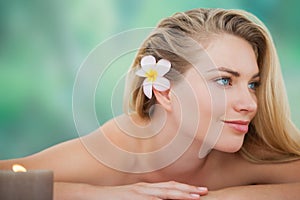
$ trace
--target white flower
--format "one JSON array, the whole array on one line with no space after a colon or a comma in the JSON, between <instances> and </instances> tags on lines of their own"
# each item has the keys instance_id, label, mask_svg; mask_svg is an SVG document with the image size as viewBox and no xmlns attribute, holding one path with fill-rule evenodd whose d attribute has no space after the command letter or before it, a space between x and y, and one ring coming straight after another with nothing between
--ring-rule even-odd
<instances>
[{"instance_id":1,"label":"white flower","mask_svg":"<svg viewBox=\"0 0 300 200\"><path fill-rule=\"evenodd\" d=\"M162 59L160 59L156 64L156 60L154 56L148 55L149 56L144 56L141 60L141 69L137 70L135 74L141 77L146 77L144 81L143 82L143 90L145 95L150 99L152 98L152 87L159 91L165 91L169 89L170 87L170 82L167 78L163 77L170 69L171 68L171 64L168 60Z\"/></svg>"}]
</instances>

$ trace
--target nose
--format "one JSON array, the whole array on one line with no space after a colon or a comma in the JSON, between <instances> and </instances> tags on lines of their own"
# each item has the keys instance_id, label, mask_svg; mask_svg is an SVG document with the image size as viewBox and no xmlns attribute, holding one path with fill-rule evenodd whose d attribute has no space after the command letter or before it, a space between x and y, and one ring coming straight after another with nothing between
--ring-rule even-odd
<instances>
[{"instance_id":1,"label":"nose","mask_svg":"<svg viewBox=\"0 0 300 200\"><path fill-rule=\"evenodd\" d=\"M250 92L247 86L247 89L241 89L237 91L235 96L236 96L235 100L233 102L233 108L238 112L250 112L255 113L257 109L257 99L255 94L251 91Z\"/></svg>"}]
</instances>

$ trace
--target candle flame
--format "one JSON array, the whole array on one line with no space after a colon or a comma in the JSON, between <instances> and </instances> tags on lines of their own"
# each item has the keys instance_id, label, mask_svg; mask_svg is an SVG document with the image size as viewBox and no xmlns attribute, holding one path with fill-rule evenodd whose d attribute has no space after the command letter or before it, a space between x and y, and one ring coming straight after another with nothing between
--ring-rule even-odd
<instances>
[{"instance_id":1,"label":"candle flame","mask_svg":"<svg viewBox=\"0 0 300 200\"><path fill-rule=\"evenodd\" d=\"M13 171L16 172L26 172L27 171L26 168L25 169L22 165L16 164L14 164L12 168Z\"/></svg>"}]
</instances>

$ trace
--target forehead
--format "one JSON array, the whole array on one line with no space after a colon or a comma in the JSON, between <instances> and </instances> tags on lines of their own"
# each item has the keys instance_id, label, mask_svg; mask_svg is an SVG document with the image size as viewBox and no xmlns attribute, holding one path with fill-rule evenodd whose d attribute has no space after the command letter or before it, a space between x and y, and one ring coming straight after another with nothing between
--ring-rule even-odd
<instances>
[{"instance_id":1,"label":"forehead","mask_svg":"<svg viewBox=\"0 0 300 200\"><path fill-rule=\"evenodd\" d=\"M210 43L206 49L208 55L213 62L216 67L225 67L230 68L236 71L254 74L258 72L258 68L257 61L254 50L250 44L245 40L239 37L228 34L221 34L212 39Z\"/></svg>"}]
</instances>

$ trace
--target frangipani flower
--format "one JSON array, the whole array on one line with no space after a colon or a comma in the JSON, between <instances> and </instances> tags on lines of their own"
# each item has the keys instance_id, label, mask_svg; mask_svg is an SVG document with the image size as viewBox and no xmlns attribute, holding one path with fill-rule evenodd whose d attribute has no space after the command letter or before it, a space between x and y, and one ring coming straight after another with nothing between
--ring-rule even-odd
<instances>
[{"instance_id":1,"label":"frangipani flower","mask_svg":"<svg viewBox=\"0 0 300 200\"><path fill-rule=\"evenodd\" d=\"M169 89L170 87L170 82L167 78L163 77L170 69L171 68L171 64L168 60L164 59L160 59L157 63L155 57L148 55L149 56L144 56L141 60L141 69L137 70L135 74L141 77L145 77L145 79L143 82L143 91L146 96L150 99L152 98L152 88L154 87L156 90L161 91L165 91Z\"/></svg>"}]
</instances>

